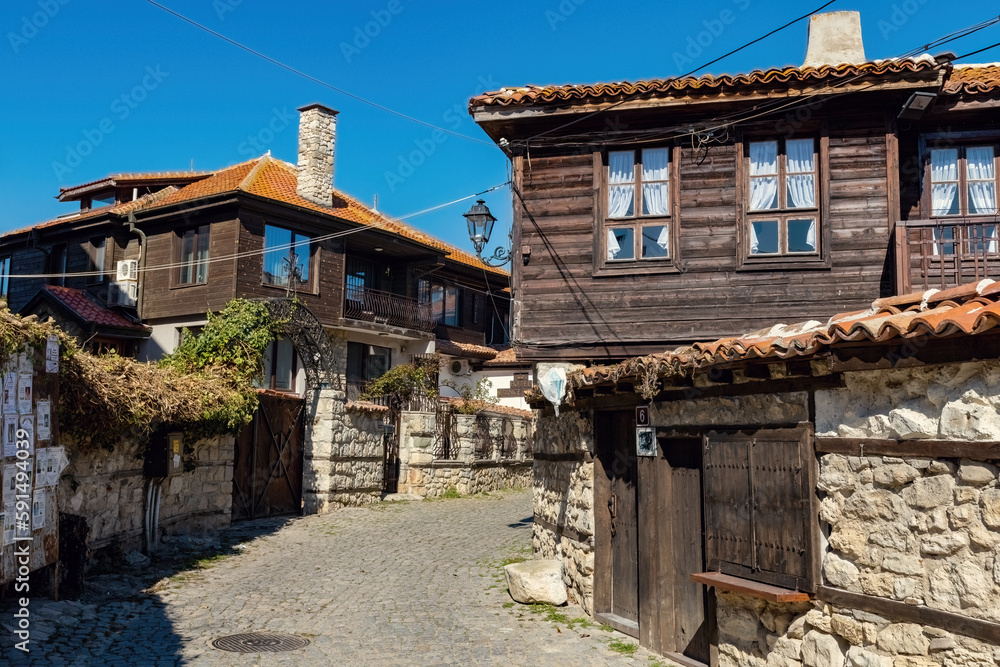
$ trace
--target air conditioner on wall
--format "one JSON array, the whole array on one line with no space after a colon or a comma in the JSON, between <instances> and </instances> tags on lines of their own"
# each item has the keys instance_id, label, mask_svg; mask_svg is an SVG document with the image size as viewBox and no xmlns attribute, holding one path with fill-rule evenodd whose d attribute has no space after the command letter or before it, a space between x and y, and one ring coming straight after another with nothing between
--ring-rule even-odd
<instances>
[{"instance_id":1,"label":"air conditioner on wall","mask_svg":"<svg viewBox=\"0 0 1000 667\"><path fill-rule=\"evenodd\" d=\"M136 282L132 281L127 281L123 282L113 282L109 285L108 294L108 304L113 305L127 307L136 307L138 295L138 287Z\"/></svg>"},{"instance_id":2,"label":"air conditioner on wall","mask_svg":"<svg viewBox=\"0 0 1000 667\"><path fill-rule=\"evenodd\" d=\"M135 281L138 277L138 261L133 259L129 260L121 260L117 262L117 281Z\"/></svg>"}]
</instances>

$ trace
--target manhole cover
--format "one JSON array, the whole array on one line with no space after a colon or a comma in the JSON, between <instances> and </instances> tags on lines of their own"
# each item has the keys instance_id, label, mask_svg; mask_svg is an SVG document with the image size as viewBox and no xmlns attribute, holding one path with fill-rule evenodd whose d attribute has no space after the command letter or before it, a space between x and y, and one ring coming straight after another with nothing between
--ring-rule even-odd
<instances>
[{"instance_id":1,"label":"manhole cover","mask_svg":"<svg viewBox=\"0 0 1000 667\"><path fill-rule=\"evenodd\" d=\"M218 649L233 652L244 653L277 652L291 651L303 648L309 644L309 640L295 635L253 632L254 633L242 633L218 638L212 641L212 646Z\"/></svg>"}]
</instances>

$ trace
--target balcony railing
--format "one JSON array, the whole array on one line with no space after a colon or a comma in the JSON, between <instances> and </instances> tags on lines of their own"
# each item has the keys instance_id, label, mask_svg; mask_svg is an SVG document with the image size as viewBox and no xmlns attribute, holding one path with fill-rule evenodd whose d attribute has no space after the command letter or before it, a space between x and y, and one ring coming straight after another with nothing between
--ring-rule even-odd
<instances>
[{"instance_id":1,"label":"balcony railing","mask_svg":"<svg viewBox=\"0 0 1000 667\"><path fill-rule=\"evenodd\" d=\"M437 321L431 315L430 304L420 303L415 299L364 287L348 285L345 290L344 318L367 321L425 331L433 331Z\"/></svg>"},{"instance_id":2,"label":"balcony railing","mask_svg":"<svg viewBox=\"0 0 1000 667\"><path fill-rule=\"evenodd\" d=\"M1000 218L955 218L898 222L896 228L897 283L900 294L934 288L941 289L978 281L987 278L1000 279Z\"/></svg>"}]
</instances>

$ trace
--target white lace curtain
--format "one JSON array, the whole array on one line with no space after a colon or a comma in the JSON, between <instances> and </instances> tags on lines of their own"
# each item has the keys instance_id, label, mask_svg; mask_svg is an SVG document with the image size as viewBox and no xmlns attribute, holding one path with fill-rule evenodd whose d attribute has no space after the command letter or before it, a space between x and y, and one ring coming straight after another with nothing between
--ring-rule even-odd
<instances>
[{"instance_id":1,"label":"white lace curtain","mask_svg":"<svg viewBox=\"0 0 1000 667\"><path fill-rule=\"evenodd\" d=\"M633 214L635 189L634 182L634 154L631 150L609 153L609 188L608 215L612 218L628 217Z\"/></svg>"},{"instance_id":2,"label":"white lace curtain","mask_svg":"<svg viewBox=\"0 0 1000 667\"><path fill-rule=\"evenodd\" d=\"M642 154L642 202L643 214L652 216L668 214L669 196L669 149L663 148L656 149L643 149Z\"/></svg>"},{"instance_id":3,"label":"white lace curtain","mask_svg":"<svg viewBox=\"0 0 1000 667\"><path fill-rule=\"evenodd\" d=\"M750 205L750 210L763 210L777 208L778 204L777 190L778 158L776 141L750 142L750 186L751 190Z\"/></svg>"},{"instance_id":4,"label":"white lace curtain","mask_svg":"<svg viewBox=\"0 0 1000 667\"><path fill-rule=\"evenodd\" d=\"M787 195L789 208L815 208L816 202L814 144L812 139L787 140L786 147L787 160L786 167Z\"/></svg>"},{"instance_id":5,"label":"white lace curtain","mask_svg":"<svg viewBox=\"0 0 1000 667\"><path fill-rule=\"evenodd\" d=\"M986 147L969 147L966 153L969 202L969 214L997 214L997 206L994 155L993 148L986 145Z\"/></svg>"},{"instance_id":6,"label":"white lace curtain","mask_svg":"<svg viewBox=\"0 0 1000 667\"><path fill-rule=\"evenodd\" d=\"M621 251L621 248L616 238L616 236L613 230L607 230L607 260L614 260Z\"/></svg>"},{"instance_id":7,"label":"white lace curtain","mask_svg":"<svg viewBox=\"0 0 1000 667\"><path fill-rule=\"evenodd\" d=\"M934 149L931 154L932 208L933 215L959 214L958 199L958 149L950 149Z\"/></svg>"}]
</instances>

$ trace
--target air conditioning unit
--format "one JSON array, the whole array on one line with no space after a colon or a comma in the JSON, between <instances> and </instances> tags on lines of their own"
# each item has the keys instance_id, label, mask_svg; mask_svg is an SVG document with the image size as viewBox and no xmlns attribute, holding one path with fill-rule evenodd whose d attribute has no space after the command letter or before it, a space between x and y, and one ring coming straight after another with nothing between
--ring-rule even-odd
<instances>
[{"instance_id":1,"label":"air conditioning unit","mask_svg":"<svg viewBox=\"0 0 1000 667\"><path fill-rule=\"evenodd\" d=\"M132 260L121 260L117 262L117 281L134 281L138 279L138 260L130 259Z\"/></svg>"},{"instance_id":2,"label":"air conditioning unit","mask_svg":"<svg viewBox=\"0 0 1000 667\"><path fill-rule=\"evenodd\" d=\"M136 282L132 281L126 281L122 282L113 282L109 285L108 294L108 305L128 307L136 307L138 296L138 286Z\"/></svg>"},{"instance_id":3,"label":"air conditioning unit","mask_svg":"<svg viewBox=\"0 0 1000 667\"><path fill-rule=\"evenodd\" d=\"M450 363L450 370L453 375L460 375L463 371L463 364L461 361L455 360Z\"/></svg>"}]
</instances>

